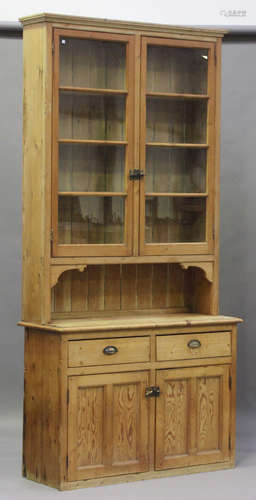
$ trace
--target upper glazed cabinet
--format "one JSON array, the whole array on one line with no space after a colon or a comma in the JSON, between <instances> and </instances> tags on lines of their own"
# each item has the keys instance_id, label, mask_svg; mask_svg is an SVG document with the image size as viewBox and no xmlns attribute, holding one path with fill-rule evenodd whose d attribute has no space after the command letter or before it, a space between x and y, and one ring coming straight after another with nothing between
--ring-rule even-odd
<instances>
[{"instance_id":1,"label":"upper glazed cabinet","mask_svg":"<svg viewBox=\"0 0 256 500\"><path fill-rule=\"evenodd\" d=\"M52 150L52 202L53 256L58 257L209 254L214 252L213 244L215 193L214 185L215 169L215 64L214 43L145 36L139 38L134 35L74 30L54 29L53 135Z\"/></svg>"}]
</instances>

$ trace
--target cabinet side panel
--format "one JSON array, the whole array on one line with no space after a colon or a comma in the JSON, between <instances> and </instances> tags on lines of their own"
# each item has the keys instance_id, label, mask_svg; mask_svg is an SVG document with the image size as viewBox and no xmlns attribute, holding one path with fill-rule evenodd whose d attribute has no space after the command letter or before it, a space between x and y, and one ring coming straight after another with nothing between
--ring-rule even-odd
<instances>
[{"instance_id":1,"label":"cabinet side panel","mask_svg":"<svg viewBox=\"0 0 256 500\"><path fill-rule=\"evenodd\" d=\"M50 249L50 213L46 211L47 196L49 196L50 154L50 87L47 83L51 77L49 64L50 64L48 36L49 30L45 25L31 29L25 29L23 36L23 59L24 71L23 94L23 256L22 319L26 321L44 321L47 298L50 306L50 299L47 294L46 271L46 265L45 258Z\"/></svg>"},{"instance_id":2,"label":"cabinet side panel","mask_svg":"<svg viewBox=\"0 0 256 500\"><path fill-rule=\"evenodd\" d=\"M60 390L59 369L61 338L55 334L42 333L28 329L25 335L25 370L24 393L24 416L23 439L23 475L28 478L55 487L59 487L60 483L60 420Z\"/></svg>"}]
</instances>

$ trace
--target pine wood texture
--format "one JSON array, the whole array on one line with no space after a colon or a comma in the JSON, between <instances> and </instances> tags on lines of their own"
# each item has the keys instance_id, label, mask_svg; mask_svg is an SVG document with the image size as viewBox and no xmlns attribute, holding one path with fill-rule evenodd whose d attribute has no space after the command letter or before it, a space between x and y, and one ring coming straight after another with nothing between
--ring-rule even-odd
<instances>
[{"instance_id":1,"label":"pine wood texture","mask_svg":"<svg viewBox=\"0 0 256 500\"><path fill-rule=\"evenodd\" d=\"M151 339L151 356L148 362L127 364L127 360L121 358L118 365L88 366L87 373L83 374L84 366L77 367L76 375L72 374L72 368L68 368L68 345L97 342L97 335L95 340L75 340L78 336L70 333L69 338L56 332L46 333L28 328L25 341L24 446L24 475L29 478L62 489L94 485L93 479L102 477L102 485L108 476L113 476L113 483L117 481L117 476L125 474L128 481L134 472L149 471L149 449L153 449L151 444L156 442L156 470L181 469L185 473L202 464L220 464L228 466L234 463L235 417L236 325L232 329L232 356L220 357L217 365L217 358L176 361L176 369L172 361L158 362L155 352L156 332ZM145 387L155 383L160 386L160 395L158 399L145 398ZM119 332L112 343L122 340L127 344L133 340L123 333ZM182 338L185 333L176 333L173 337ZM153 427L148 427L156 420L156 435ZM222 335L221 331L207 335ZM193 327L186 327L187 333ZM85 483L90 477L92 482ZM219 329L224 327L219 322Z\"/></svg>"},{"instance_id":2,"label":"pine wood texture","mask_svg":"<svg viewBox=\"0 0 256 500\"><path fill-rule=\"evenodd\" d=\"M50 172L48 167L51 161L51 59L49 52L49 27L39 25L36 29L24 31L23 40L23 48L24 52L23 59L24 68L23 99L23 266L22 289L22 319L44 322L49 320L50 291L49 286L50 231L50 223L49 200L50 193L49 184Z\"/></svg>"},{"instance_id":3,"label":"pine wood texture","mask_svg":"<svg viewBox=\"0 0 256 500\"><path fill-rule=\"evenodd\" d=\"M40 331L27 330L25 336L25 368L24 391L24 412L23 435L23 475L29 479L47 484L54 487L58 487L60 483L60 470L59 466L60 458L60 437L61 411L61 400L60 389L62 382L60 369L61 349L61 339L53 333L47 333L42 335Z\"/></svg>"},{"instance_id":4,"label":"pine wood texture","mask_svg":"<svg viewBox=\"0 0 256 500\"><path fill-rule=\"evenodd\" d=\"M149 361L150 357L150 339L145 337L138 338L114 339L110 338L106 340L98 340L74 341L69 342L68 359L68 366L71 367L80 366L101 365L143 362ZM104 350L109 346L114 347L117 351L113 354L109 355L104 353Z\"/></svg>"},{"instance_id":5,"label":"pine wood texture","mask_svg":"<svg viewBox=\"0 0 256 500\"><path fill-rule=\"evenodd\" d=\"M25 327L25 352L23 476L62 490L233 467L235 458L236 344L238 318L218 315L220 62L222 31L217 31L46 14L22 18L24 32L23 264L23 308L21 325ZM151 387L160 389L159 397L148 397ZM139 178L134 178L134 170L141 170Z\"/></svg>"},{"instance_id":6,"label":"pine wood texture","mask_svg":"<svg viewBox=\"0 0 256 500\"><path fill-rule=\"evenodd\" d=\"M156 421L156 469L165 469L169 467L178 467L211 463L222 462L229 459L229 450L228 446L230 422L229 406L230 402L229 375L229 368L225 366L171 370L157 371L157 383L162 394L157 401L157 413L159 417Z\"/></svg>"},{"instance_id":7,"label":"pine wood texture","mask_svg":"<svg viewBox=\"0 0 256 500\"><path fill-rule=\"evenodd\" d=\"M76 480L94 477L106 476L131 472L142 472L148 470L149 407L144 395L149 379L147 372L131 372L123 374L96 375L80 377L70 377L69 382L69 391L70 395L68 444L69 452L69 480Z\"/></svg>"},{"instance_id":8,"label":"pine wood texture","mask_svg":"<svg viewBox=\"0 0 256 500\"><path fill-rule=\"evenodd\" d=\"M62 274L52 292L52 317L60 317L68 313L69 318L72 314L83 316L93 311L123 311L147 309L168 309L174 312L184 312L189 311L187 293L186 278L187 272L177 264L161 264L119 265L110 265L88 266L83 272L77 271L67 271Z\"/></svg>"},{"instance_id":9,"label":"pine wood texture","mask_svg":"<svg viewBox=\"0 0 256 500\"><path fill-rule=\"evenodd\" d=\"M231 334L228 332L220 332L213 335L209 333L194 335L196 334L179 335L177 338L175 335L169 336L157 336L157 360L161 361L166 360L176 360L189 359L224 356L231 356ZM192 342L199 342L199 346L195 348L188 346Z\"/></svg>"},{"instance_id":10,"label":"pine wood texture","mask_svg":"<svg viewBox=\"0 0 256 500\"><path fill-rule=\"evenodd\" d=\"M215 328L219 329L219 325L225 325L220 328L225 329L231 324L235 324L243 322L240 318L225 316L221 316L193 314L186 313L182 314L174 314L167 311L147 311L128 312L119 314L116 312L107 314L99 315L88 316L86 319L57 319L53 321L48 325L41 325L40 323L18 322L21 326L37 328L43 331L54 331L62 333L68 332L102 332L123 330L129 331L133 330L135 334L137 330L146 329L153 330L165 328L179 329L189 327L193 330L194 326L198 332L200 327L203 331L211 329L214 331Z\"/></svg>"},{"instance_id":11,"label":"pine wood texture","mask_svg":"<svg viewBox=\"0 0 256 500\"><path fill-rule=\"evenodd\" d=\"M153 471L142 473L121 475L94 479L90 479L82 481L77 481L65 482L61 484L60 490L64 491L77 489L111 485L115 484L126 483L150 479L157 479L177 476L182 475L188 475L198 473L207 472L230 469L234 468L234 461L224 461L226 462L211 464L194 466L180 467L172 469Z\"/></svg>"},{"instance_id":12,"label":"pine wood texture","mask_svg":"<svg viewBox=\"0 0 256 500\"><path fill-rule=\"evenodd\" d=\"M190 40L197 37L202 38L209 36L211 38L222 38L227 31L223 30L217 30L197 29L189 27L175 26L171 26L159 24L145 23L127 21L111 20L107 20L95 18L90 18L75 16L71 16L48 13L42 13L29 16L25 16L19 19L24 27L33 24L44 22L68 24L70 27L73 23L77 29L77 25L95 27L102 27L106 32L110 28L116 28L125 31L126 27L130 31L156 31L160 36L161 33L167 33L177 35L182 34L186 35Z\"/></svg>"}]
</instances>

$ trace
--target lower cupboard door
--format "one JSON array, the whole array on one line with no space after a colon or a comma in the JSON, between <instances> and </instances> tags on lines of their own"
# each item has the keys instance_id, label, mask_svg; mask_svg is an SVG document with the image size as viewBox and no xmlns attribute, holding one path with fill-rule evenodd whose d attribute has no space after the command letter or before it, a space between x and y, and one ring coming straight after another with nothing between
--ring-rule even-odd
<instances>
[{"instance_id":1,"label":"lower cupboard door","mask_svg":"<svg viewBox=\"0 0 256 500\"><path fill-rule=\"evenodd\" d=\"M69 377L68 437L68 480L72 481L114 475L148 471L149 410L149 402L145 395L145 389L149 382L149 374L146 370L141 372L121 373L78 376Z\"/></svg>"},{"instance_id":2,"label":"lower cupboard door","mask_svg":"<svg viewBox=\"0 0 256 500\"><path fill-rule=\"evenodd\" d=\"M156 470L229 461L230 390L229 385L229 366L207 366L205 367L161 370L157 370L157 384L160 389L160 395L157 399L156 408Z\"/></svg>"}]
</instances>

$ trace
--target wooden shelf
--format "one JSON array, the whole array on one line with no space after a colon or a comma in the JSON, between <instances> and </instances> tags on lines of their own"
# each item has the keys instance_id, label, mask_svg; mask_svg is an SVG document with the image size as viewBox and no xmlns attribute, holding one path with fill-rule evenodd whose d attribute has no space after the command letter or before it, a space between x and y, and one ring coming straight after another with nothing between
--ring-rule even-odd
<instances>
[{"instance_id":1,"label":"wooden shelf","mask_svg":"<svg viewBox=\"0 0 256 500\"><path fill-rule=\"evenodd\" d=\"M146 97L157 98L162 99L191 100L205 100L209 99L209 95L205 94L190 94L174 93L154 92L146 92Z\"/></svg>"},{"instance_id":2,"label":"wooden shelf","mask_svg":"<svg viewBox=\"0 0 256 500\"><path fill-rule=\"evenodd\" d=\"M130 256L101 257L51 257L51 265L70 265L74 264L79 265L88 265L111 264L141 264L164 263L178 263L201 262L214 262L214 257L211 253L206 255L176 255L166 256L164 255L160 256L156 255L144 256Z\"/></svg>"},{"instance_id":3,"label":"wooden shelf","mask_svg":"<svg viewBox=\"0 0 256 500\"><path fill-rule=\"evenodd\" d=\"M145 196L165 197L199 197L199 198L208 196L208 193L160 193L152 192L150 193L145 193Z\"/></svg>"},{"instance_id":4,"label":"wooden shelf","mask_svg":"<svg viewBox=\"0 0 256 500\"><path fill-rule=\"evenodd\" d=\"M112 146L117 145L117 146L122 145L127 145L128 143L128 141L124 141L120 140L121 141L115 140L96 140L76 139L59 139L58 142L62 144L74 144L101 145L105 146L106 145Z\"/></svg>"},{"instance_id":5,"label":"wooden shelf","mask_svg":"<svg viewBox=\"0 0 256 500\"><path fill-rule=\"evenodd\" d=\"M120 197L126 197L127 195L127 193L123 192L86 192L82 191L82 192L69 191L65 191L63 192L58 192L58 195L61 196L74 196L72 197L81 196L92 196L111 197L115 196Z\"/></svg>"},{"instance_id":6,"label":"wooden shelf","mask_svg":"<svg viewBox=\"0 0 256 500\"><path fill-rule=\"evenodd\" d=\"M123 95L127 95L129 91L125 90L110 89L92 88L82 87L64 86L60 86L58 91L64 92L68 94L78 93L82 94L103 95L119 95L117 96Z\"/></svg>"},{"instance_id":7,"label":"wooden shelf","mask_svg":"<svg viewBox=\"0 0 256 500\"><path fill-rule=\"evenodd\" d=\"M177 143L153 142L146 142L146 146L151 147L167 147L171 148L188 149L205 149L209 148L209 144L187 143Z\"/></svg>"}]
</instances>

